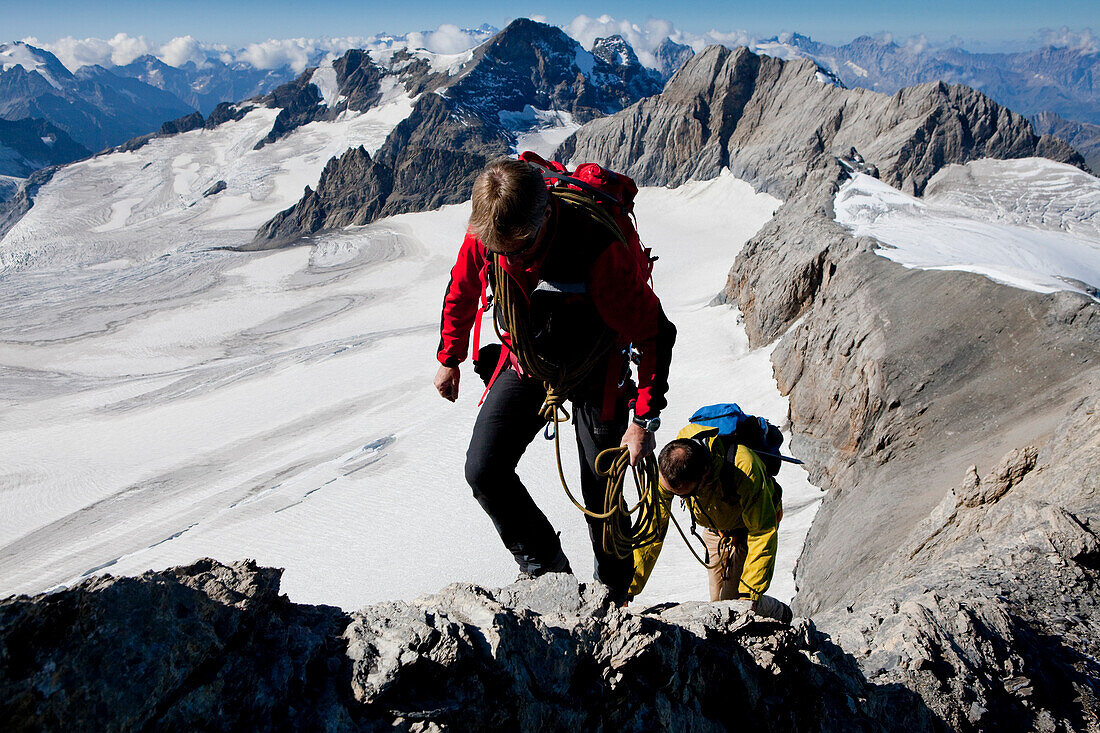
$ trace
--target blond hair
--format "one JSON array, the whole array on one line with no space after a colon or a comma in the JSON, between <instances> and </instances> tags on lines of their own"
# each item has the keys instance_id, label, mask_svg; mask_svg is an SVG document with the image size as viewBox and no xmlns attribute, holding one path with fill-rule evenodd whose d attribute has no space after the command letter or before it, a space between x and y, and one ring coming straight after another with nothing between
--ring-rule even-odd
<instances>
[{"instance_id":1,"label":"blond hair","mask_svg":"<svg viewBox=\"0 0 1100 733\"><path fill-rule=\"evenodd\" d=\"M543 223L548 194L542 173L537 167L524 161L504 158L492 162L479 174L473 186L472 199L472 210L467 229L491 250L503 253L516 248L515 243L535 236Z\"/></svg>"}]
</instances>

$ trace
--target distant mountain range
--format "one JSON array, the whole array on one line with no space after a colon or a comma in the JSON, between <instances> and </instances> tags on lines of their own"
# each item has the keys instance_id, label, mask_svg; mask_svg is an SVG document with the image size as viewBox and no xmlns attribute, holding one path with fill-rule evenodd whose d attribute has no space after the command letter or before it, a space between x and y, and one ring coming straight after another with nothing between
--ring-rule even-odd
<instances>
[{"instance_id":1,"label":"distant mountain range","mask_svg":"<svg viewBox=\"0 0 1100 733\"><path fill-rule=\"evenodd\" d=\"M863 36L841 46L818 43L803 35L794 34L788 37L770 39L755 45L756 52L786 58L801 56L812 58L839 78L849 87L863 87L890 94L909 86L938 80L970 86L1020 114L1030 116L1049 111L1067 119L1100 125L1100 53L1084 49L1049 47L1014 53L974 53L958 48L924 48Z\"/></svg>"},{"instance_id":2,"label":"distant mountain range","mask_svg":"<svg viewBox=\"0 0 1100 733\"><path fill-rule=\"evenodd\" d=\"M215 56L176 67L148 54L122 66L84 66L71 72L51 52L20 42L0 46L0 118L8 120L37 119L56 127L92 153L162 129L163 123L198 112L209 117L220 103L260 98L300 77L289 65L264 70L244 61L225 61ZM845 85L889 93L914 84L938 80L970 86L1027 117L1052 113L1067 123L1054 127L1045 116L1036 130L1059 135L1081 149L1094 169L1099 161L1094 152L1100 145L1100 54L1084 49L1049 47L1018 53L975 53L960 49L928 48L864 36L840 46L819 43L804 35L790 34L753 43L751 51L781 58L808 57ZM620 36L597 39L590 51L582 49L588 62L633 69L630 76L610 84L620 101L658 92L675 71L694 55L692 47L665 39L652 51L654 68L643 68L634 49ZM25 176L26 161L16 164L8 154L0 157L0 174ZM585 107L588 98L603 95L604 82L594 77L591 86L572 101ZM316 53L311 67L330 63ZM545 101L551 109L561 101L550 94ZM604 100L592 110L614 111ZM74 156L87 154L67 147Z\"/></svg>"}]
</instances>

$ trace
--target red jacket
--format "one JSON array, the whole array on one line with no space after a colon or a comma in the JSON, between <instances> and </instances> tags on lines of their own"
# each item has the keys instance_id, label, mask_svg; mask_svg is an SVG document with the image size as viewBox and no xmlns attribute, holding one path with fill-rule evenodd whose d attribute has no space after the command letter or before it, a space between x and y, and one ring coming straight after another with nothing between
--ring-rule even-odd
<instances>
[{"instance_id":1,"label":"red jacket","mask_svg":"<svg viewBox=\"0 0 1100 733\"><path fill-rule=\"evenodd\" d=\"M600 316L617 335L620 348L630 344L641 354L638 375L636 414L643 417L654 416L665 406L672 347L675 339L675 328L664 314L658 298L638 270L634 256L623 243L612 242L592 261L588 274L588 292ZM443 303L440 341L437 357L442 365L456 366L468 356L470 330L479 311L483 271L487 265L486 247L468 232L459 251ZM552 199L553 215L548 223L547 240L539 257L525 268L506 257L501 258L503 269L514 278L521 292L528 298L540 280L539 273L548 256L565 238L586 236L569 216L562 215L560 202ZM612 404L621 368L621 357L617 350L610 355L604 396L605 418L609 418L607 405ZM519 367L513 357L513 369Z\"/></svg>"}]
</instances>

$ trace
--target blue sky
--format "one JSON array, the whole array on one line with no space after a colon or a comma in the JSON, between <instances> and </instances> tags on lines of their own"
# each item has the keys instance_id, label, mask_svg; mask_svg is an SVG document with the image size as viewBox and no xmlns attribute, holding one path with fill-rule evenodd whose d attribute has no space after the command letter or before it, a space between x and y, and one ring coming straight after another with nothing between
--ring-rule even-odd
<instances>
[{"instance_id":1,"label":"blue sky","mask_svg":"<svg viewBox=\"0 0 1100 733\"><path fill-rule=\"evenodd\" d=\"M669 20L680 30L692 32L744 30L759 37L796 30L826 42L845 42L860 34L889 31L900 37L923 34L936 41L956 37L969 43L994 44L1028 40L1041 28L1100 29L1100 0L1053 0L1049 2L1006 0L895 2L860 0L791 0L675 3L641 0L601 2L562 0L543 4L489 0L458 2L451 0L402 0L385 2L354 0L249 0L234 2L227 0L99 0L6 0L0 8L0 41L32 36L48 41L66 36L108 38L120 32L162 42L186 34L204 41L239 45L268 38L370 35L383 31L397 33L433 29L445 23L471 28L486 23L501 28L513 17L542 15L552 24L565 25L581 14L595 17L605 14L643 24L649 17Z\"/></svg>"}]
</instances>

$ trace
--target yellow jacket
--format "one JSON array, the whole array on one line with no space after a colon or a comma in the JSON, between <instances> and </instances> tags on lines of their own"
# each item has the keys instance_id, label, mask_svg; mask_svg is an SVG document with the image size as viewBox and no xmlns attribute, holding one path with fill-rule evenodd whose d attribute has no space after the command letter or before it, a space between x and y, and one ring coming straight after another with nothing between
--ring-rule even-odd
<instances>
[{"instance_id":1,"label":"yellow jacket","mask_svg":"<svg viewBox=\"0 0 1100 733\"><path fill-rule=\"evenodd\" d=\"M726 448L716 428L691 423L680 431L676 438L703 439L712 455L712 468L696 490L684 500L697 524L720 532L743 529L747 531L748 552L739 586L741 595L756 601L767 590L773 575L777 546L777 520L780 498L776 487L759 457L743 444L737 447L732 471L726 470L727 483L737 484L723 486L721 480L726 461ZM642 591L661 551L668 526L672 500L677 496L659 486L659 510L654 520L657 524L658 541L634 551L634 576L629 592L633 597Z\"/></svg>"}]
</instances>

